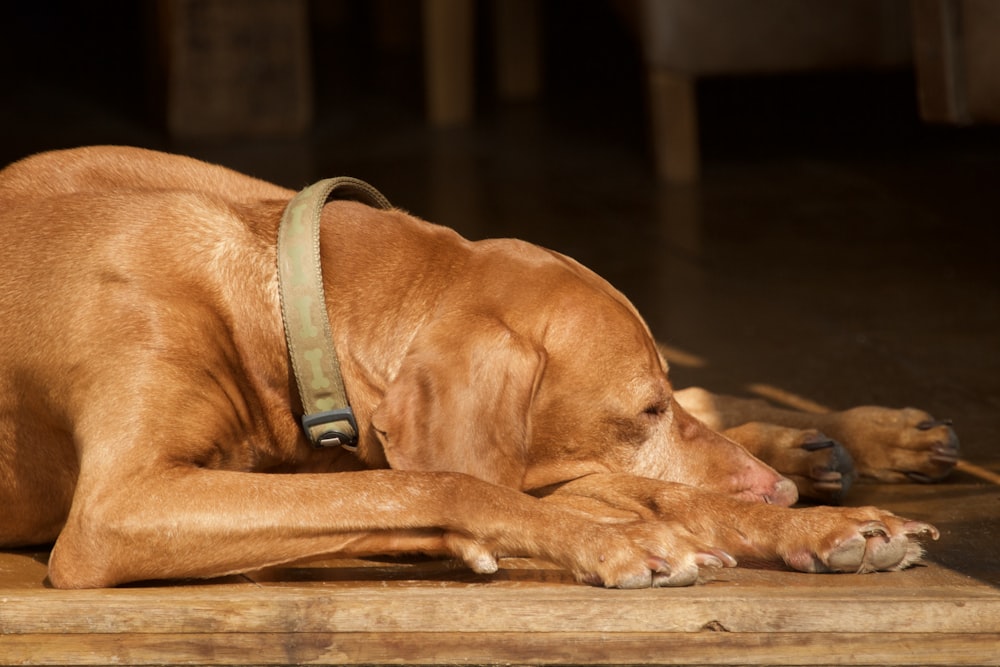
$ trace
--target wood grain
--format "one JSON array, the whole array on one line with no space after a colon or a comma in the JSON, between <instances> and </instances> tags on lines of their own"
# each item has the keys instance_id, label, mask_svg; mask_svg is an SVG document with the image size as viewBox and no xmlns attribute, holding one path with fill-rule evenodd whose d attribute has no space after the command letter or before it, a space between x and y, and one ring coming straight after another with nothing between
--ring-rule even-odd
<instances>
[{"instance_id":1,"label":"wood grain","mask_svg":"<svg viewBox=\"0 0 1000 667\"><path fill-rule=\"evenodd\" d=\"M1000 634L971 636L963 634L816 634L784 633L761 635L705 631L700 633L671 633L612 635L580 633L432 633L290 633L141 635L91 635L85 638L65 635L25 635L4 638L0 650L6 664L93 665L118 663L139 664L510 664L753 664L850 665L854 664L929 665L999 664L996 655Z\"/></svg>"}]
</instances>

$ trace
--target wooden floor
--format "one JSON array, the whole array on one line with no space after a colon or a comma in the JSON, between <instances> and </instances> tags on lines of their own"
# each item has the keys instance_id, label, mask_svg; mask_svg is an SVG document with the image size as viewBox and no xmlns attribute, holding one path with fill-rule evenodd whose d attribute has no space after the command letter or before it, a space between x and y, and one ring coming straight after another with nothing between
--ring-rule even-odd
<instances>
[{"instance_id":1,"label":"wooden floor","mask_svg":"<svg viewBox=\"0 0 1000 667\"><path fill-rule=\"evenodd\" d=\"M927 564L899 573L868 575L807 575L774 569L745 567L719 572L713 580L690 588L635 591L604 590L576 584L564 573L537 562L512 559L494 576L476 576L448 562L326 561L272 569L222 580L89 591L56 591L45 582L45 551L0 553L0 664L94 665L115 664L658 664L923 665L1000 664L1000 571L995 567L1000 537L1000 486L970 483L861 489L857 496L914 517L932 520L941 528L942 540L929 546Z\"/></svg>"}]
</instances>

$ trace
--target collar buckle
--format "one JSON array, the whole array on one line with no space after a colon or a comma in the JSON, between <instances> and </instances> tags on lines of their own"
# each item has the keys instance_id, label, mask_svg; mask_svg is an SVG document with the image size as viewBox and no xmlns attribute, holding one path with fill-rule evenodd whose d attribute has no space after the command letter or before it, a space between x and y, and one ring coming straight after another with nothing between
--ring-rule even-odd
<instances>
[{"instance_id":1,"label":"collar buckle","mask_svg":"<svg viewBox=\"0 0 1000 667\"><path fill-rule=\"evenodd\" d=\"M352 452L357 450L358 437L357 425L352 409L348 407L345 408L305 415L301 419L303 428L315 448L340 447Z\"/></svg>"}]
</instances>

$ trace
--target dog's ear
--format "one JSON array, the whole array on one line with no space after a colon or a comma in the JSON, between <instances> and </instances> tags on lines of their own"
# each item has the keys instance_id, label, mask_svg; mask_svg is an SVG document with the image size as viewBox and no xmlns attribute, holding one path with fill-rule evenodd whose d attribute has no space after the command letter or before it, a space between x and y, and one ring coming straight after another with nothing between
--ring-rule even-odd
<instances>
[{"instance_id":1,"label":"dog's ear","mask_svg":"<svg viewBox=\"0 0 1000 667\"><path fill-rule=\"evenodd\" d=\"M545 365L545 353L493 317L465 313L449 315L425 326L416 337L400 369L371 419L392 469L463 472L499 485L520 488L524 476L531 425L531 405Z\"/></svg>"}]
</instances>

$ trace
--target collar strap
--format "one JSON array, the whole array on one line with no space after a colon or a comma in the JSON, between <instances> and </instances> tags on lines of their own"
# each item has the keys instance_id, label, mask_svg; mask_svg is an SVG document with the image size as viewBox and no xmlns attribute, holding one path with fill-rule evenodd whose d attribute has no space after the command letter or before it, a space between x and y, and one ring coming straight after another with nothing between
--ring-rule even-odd
<instances>
[{"instance_id":1,"label":"collar strap","mask_svg":"<svg viewBox=\"0 0 1000 667\"><path fill-rule=\"evenodd\" d=\"M378 209L388 209L392 206L375 188L357 179L341 177L321 181L304 189L290 201L283 214L279 228L277 246L279 291L285 336L304 413L301 419L306 436L315 447L341 446L352 451L357 449L358 433L356 421L348 402L334 345L324 294L320 256L320 221L322 208L330 199L352 199Z\"/></svg>"}]
</instances>

